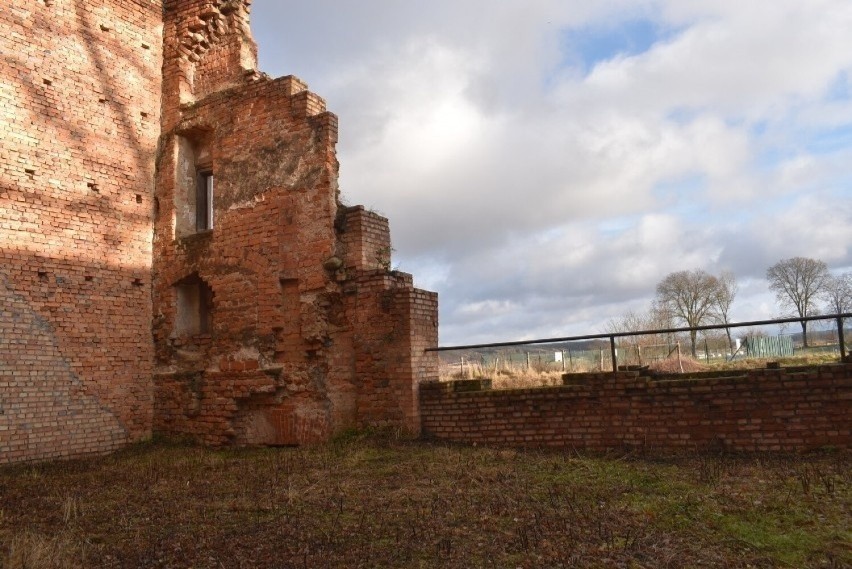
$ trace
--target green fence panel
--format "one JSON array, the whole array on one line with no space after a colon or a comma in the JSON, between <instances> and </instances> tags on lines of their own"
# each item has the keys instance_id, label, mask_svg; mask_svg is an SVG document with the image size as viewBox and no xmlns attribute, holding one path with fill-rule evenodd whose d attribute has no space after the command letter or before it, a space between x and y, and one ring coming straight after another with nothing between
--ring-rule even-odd
<instances>
[{"instance_id":1,"label":"green fence panel","mask_svg":"<svg viewBox=\"0 0 852 569\"><path fill-rule=\"evenodd\" d=\"M746 353L748 357L761 358L786 357L793 356L793 344L792 337L788 336L776 336L774 337L750 337L746 338Z\"/></svg>"}]
</instances>

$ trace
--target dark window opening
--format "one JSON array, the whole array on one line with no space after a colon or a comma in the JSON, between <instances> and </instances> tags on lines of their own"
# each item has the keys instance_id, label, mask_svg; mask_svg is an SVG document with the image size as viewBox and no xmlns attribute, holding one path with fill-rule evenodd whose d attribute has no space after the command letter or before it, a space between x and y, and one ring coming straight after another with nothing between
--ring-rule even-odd
<instances>
[{"instance_id":1,"label":"dark window opening","mask_svg":"<svg viewBox=\"0 0 852 569\"><path fill-rule=\"evenodd\" d=\"M208 232L214 228L214 164L208 146L211 133L204 131L193 131L176 137L175 142L176 161L175 178L176 184L174 196L174 224L175 238L184 238L195 234Z\"/></svg>"},{"instance_id":2,"label":"dark window opening","mask_svg":"<svg viewBox=\"0 0 852 569\"><path fill-rule=\"evenodd\" d=\"M197 175L196 196L196 230L200 232L213 229L213 201L214 179L212 171L207 170L203 171L199 171Z\"/></svg>"},{"instance_id":3,"label":"dark window opening","mask_svg":"<svg viewBox=\"0 0 852 569\"><path fill-rule=\"evenodd\" d=\"M176 298L176 312L175 331L177 335L183 337L209 334L212 328L213 292L209 285L195 273L175 284Z\"/></svg>"}]
</instances>

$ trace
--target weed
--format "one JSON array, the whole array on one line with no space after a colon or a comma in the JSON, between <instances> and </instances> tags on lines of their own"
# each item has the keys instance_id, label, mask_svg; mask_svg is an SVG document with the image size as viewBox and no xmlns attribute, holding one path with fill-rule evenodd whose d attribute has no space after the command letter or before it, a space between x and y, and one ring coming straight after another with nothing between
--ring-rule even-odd
<instances>
[{"instance_id":1,"label":"weed","mask_svg":"<svg viewBox=\"0 0 852 569\"><path fill-rule=\"evenodd\" d=\"M67 496L63 502L62 509L62 515L65 525L70 524L78 518L80 514L80 500L75 496Z\"/></svg>"},{"instance_id":2,"label":"weed","mask_svg":"<svg viewBox=\"0 0 852 569\"><path fill-rule=\"evenodd\" d=\"M713 486L717 485L723 476L725 471L725 464L724 457L719 455L707 455L699 458L698 463L698 480L702 483Z\"/></svg>"},{"instance_id":3,"label":"weed","mask_svg":"<svg viewBox=\"0 0 852 569\"><path fill-rule=\"evenodd\" d=\"M79 567L80 561L85 560L84 550L68 536L63 534L50 538L30 532L21 532L12 538L8 547L8 554L1 566L7 569L69 569Z\"/></svg>"}]
</instances>

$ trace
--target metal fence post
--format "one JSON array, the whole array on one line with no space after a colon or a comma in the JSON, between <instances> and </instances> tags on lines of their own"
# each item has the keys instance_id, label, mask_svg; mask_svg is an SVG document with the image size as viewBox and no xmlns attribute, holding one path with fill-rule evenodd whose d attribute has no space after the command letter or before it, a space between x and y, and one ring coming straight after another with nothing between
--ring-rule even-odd
<instances>
[{"instance_id":1,"label":"metal fence post","mask_svg":"<svg viewBox=\"0 0 852 569\"><path fill-rule=\"evenodd\" d=\"M838 338L840 350L840 356L841 362L846 361L846 351L844 333L843 325L844 325L842 316L836 319L838 330Z\"/></svg>"},{"instance_id":2,"label":"metal fence post","mask_svg":"<svg viewBox=\"0 0 852 569\"><path fill-rule=\"evenodd\" d=\"M612 369L613 373L617 373L617 356L615 342L615 336L611 334L610 339L610 345L612 361Z\"/></svg>"}]
</instances>

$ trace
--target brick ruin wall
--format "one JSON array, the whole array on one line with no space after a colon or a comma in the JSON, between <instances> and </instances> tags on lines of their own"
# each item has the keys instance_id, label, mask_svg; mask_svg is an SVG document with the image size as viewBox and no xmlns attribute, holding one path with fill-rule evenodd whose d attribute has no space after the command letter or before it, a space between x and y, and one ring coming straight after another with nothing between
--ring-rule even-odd
<instances>
[{"instance_id":1,"label":"brick ruin wall","mask_svg":"<svg viewBox=\"0 0 852 569\"><path fill-rule=\"evenodd\" d=\"M720 450L743 451L805 451L823 447L852 448L852 364L838 364L809 369L752 370L738 377L711 377L684 379L653 379L631 372L568 375L565 386L547 388L512 390L481 390L481 381L423 383L420 387L423 436L455 442L600 451L636 449L661 452Z\"/></svg>"},{"instance_id":2,"label":"brick ruin wall","mask_svg":"<svg viewBox=\"0 0 852 569\"><path fill-rule=\"evenodd\" d=\"M154 163L160 120L162 6L154 0L5 0L0 7L0 239L0 463L104 452L151 435L153 343L150 336L152 217Z\"/></svg>"},{"instance_id":3,"label":"brick ruin wall","mask_svg":"<svg viewBox=\"0 0 852 569\"><path fill-rule=\"evenodd\" d=\"M437 357L422 350L437 343L437 295L413 288L411 276L391 270L388 220L361 207L343 207L338 198L337 117L325 109L325 102L296 77L273 79L256 70L256 49L248 23L250 0L12 0L0 6L0 47L3 55L0 100L0 464L106 452L157 432L191 437L209 444L299 444L321 441L348 427L390 425L419 430L417 382L437 377ZM207 212L200 184L202 178L211 190Z\"/></svg>"},{"instance_id":4,"label":"brick ruin wall","mask_svg":"<svg viewBox=\"0 0 852 569\"><path fill-rule=\"evenodd\" d=\"M437 377L437 355L423 351L437 344L437 295L413 287L411 276L391 270L388 220L360 207L342 207L337 194L337 117L296 77L272 79L256 70L256 50L248 24L249 0L51 0L9 0L0 10L0 464L106 452L158 432L188 436L209 444L301 444L324 440L348 426L391 425L450 441L604 450L612 448L798 450L830 445L850 448L850 366L752 372L743 377L661 381L630 374L588 376L578 384L539 390L463 392L468 383L419 383ZM212 228L198 229L198 178L204 172L213 179Z\"/></svg>"},{"instance_id":5,"label":"brick ruin wall","mask_svg":"<svg viewBox=\"0 0 852 569\"><path fill-rule=\"evenodd\" d=\"M395 425L418 431L417 382L437 376L437 358L422 351L437 343L437 295L414 289L410 275L391 271L388 220L361 207L342 207L338 196L337 117L326 110L324 101L294 76L272 79L256 71L256 50L248 24L248 1L166 1L165 12L163 125L158 162L154 250L155 432L190 436L210 444L302 444L325 440L346 428L368 425ZM198 228L197 172L207 172L213 179L212 227Z\"/></svg>"}]
</instances>

